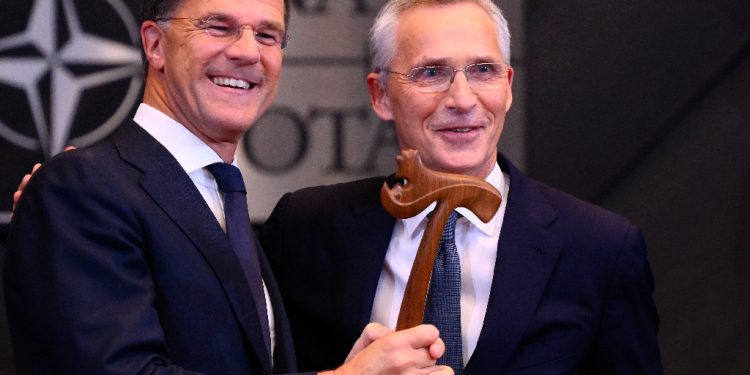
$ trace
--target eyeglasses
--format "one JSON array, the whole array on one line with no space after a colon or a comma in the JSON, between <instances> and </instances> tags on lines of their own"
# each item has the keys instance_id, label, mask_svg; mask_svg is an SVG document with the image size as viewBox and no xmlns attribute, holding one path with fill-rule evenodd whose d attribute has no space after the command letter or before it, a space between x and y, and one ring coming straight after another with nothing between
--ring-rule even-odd
<instances>
[{"instance_id":1,"label":"eyeglasses","mask_svg":"<svg viewBox=\"0 0 750 375\"><path fill-rule=\"evenodd\" d=\"M168 17L154 19L154 21L185 20L189 20L198 21L207 34L212 37L230 43L239 40L244 29L250 29L253 33L255 42L260 48L265 47L276 47L283 49L286 47L290 38L285 32L271 27L260 27L255 29L250 26L236 25L221 16L214 16L204 19L178 17L166 18Z\"/></svg>"},{"instance_id":2,"label":"eyeglasses","mask_svg":"<svg viewBox=\"0 0 750 375\"><path fill-rule=\"evenodd\" d=\"M411 69L409 73L401 73L388 70L383 70L386 72L405 76L425 93L443 92L449 89L455 77L455 72L463 71L471 88L482 90L495 88L501 86L504 79L508 77L508 72L512 69L510 65L503 63L479 63L466 66L464 69L455 69L449 66L432 66L416 67Z\"/></svg>"}]
</instances>

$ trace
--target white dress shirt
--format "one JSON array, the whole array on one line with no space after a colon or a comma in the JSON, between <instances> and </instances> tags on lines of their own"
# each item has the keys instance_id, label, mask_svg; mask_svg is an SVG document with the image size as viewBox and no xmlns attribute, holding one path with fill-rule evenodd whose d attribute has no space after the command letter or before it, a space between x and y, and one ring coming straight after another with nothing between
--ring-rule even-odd
<instances>
[{"instance_id":1,"label":"white dress shirt","mask_svg":"<svg viewBox=\"0 0 750 375\"><path fill-rule=\"evenodd\" d=\"M465 367L476 347L485 316L493 277L499 238L505 211L509 188L505 181L510 178L496 165L486 180L501 192L502 202L494 217L487 223L483 223L476 215L466 208L460 207L455 210L461 214L456 225L456 244L461 266L461 314L463 358ZM397 219L377 288L370 321L395 329L408 277L428 221L427 215L434 210L435 202L421 213L409 219Z\"/></svg>"},{"instance_id":2,"label":"white dress shirt","mask_svg":"<svg viewBox=\"0 0 750 375\"><path fill-rule=\"evenodd\" d=\"M224 212L224 193L220 191L213 175L204 167L216 163L223 162L216 152L185 127L160 111L146 104L141 103L134 117L134 121L166 148L178 162L191 179L211 210L224 231L226 231L226 224ZM275 347L275 323L274 314L268 290L263 282L266 302L272 353ZM236 157L232 164L237 166Z\"/></svg>"}]
</instances>

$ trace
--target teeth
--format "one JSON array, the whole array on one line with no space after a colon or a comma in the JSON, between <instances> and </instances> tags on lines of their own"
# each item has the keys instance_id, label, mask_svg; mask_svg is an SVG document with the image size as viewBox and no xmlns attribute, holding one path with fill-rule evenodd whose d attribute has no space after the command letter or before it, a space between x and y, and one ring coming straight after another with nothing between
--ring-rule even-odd
<instances>
[{"instance_id":1,"label":"teeth","mask_svg":"<svg viewBox=\"0 0 750 375\"><path fill-rule=\"evenodd\" d=\"M464 129L454 129L451 131L458 133L465 133L470 131L469 127Z\"/></svg>"},{"instance_id":2,"label":"teeth","mask_svg":"<svg viewBox=\"0 0 750 375\"><path fill-rule=\"evenodd\" d=\"M220 77L216 77L212 79L213 83L222 86L243 89L249 89L251 85L246 81L232 78Z\"/></svg>"}]
</instances>

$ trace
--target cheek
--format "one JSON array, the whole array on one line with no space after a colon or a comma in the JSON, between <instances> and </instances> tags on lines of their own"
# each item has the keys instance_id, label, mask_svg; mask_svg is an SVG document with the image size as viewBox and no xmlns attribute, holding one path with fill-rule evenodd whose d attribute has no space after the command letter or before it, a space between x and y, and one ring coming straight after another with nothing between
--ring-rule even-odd
<instances>
[{"instance_id":1,"label":"cheek","mask_svg":"<svg viewBox=\"0 0 750 375\"><path fill-rule=\"evenodd\" d=\"M426 121L435 114L439 107L440 101L428 94L417 93L416 95L413 93L405 93L400 102L402 116L408 120L412 127L419 128L423 127ZM411 131L417 131L415 129Z\"/></svg>"},{"instance_id":2,"label":"cheek","mask_svg":"<svg viewBox=\"0 0 750 375\"><path fill-rule=\"evenodd\" d=\"M277 77L280 75L282 62L282 54L276 55L270 55L263 57L262 62L263 66L266 71L268 76L273 76Z\"/></svg>"}]
</instances>

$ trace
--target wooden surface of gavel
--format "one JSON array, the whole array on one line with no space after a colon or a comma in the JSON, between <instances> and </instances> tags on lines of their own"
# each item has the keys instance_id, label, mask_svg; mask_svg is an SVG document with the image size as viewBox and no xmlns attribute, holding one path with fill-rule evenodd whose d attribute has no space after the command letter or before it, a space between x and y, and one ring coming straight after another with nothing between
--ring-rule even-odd
<instances>
[{"instance_id":1,"label":"wooden surface of gavel","mask_svg":"<svg viewBox=\"0 0 750 375\"><path fill-rule=\"evenodd\" d=\"M397 184L391 189L384 183L381 193L381 200L386 211L396 218L403 219L415 216L431 205L434 201L438 203L429 220L418 249L406 287L398 319L396 330L406 329L422 324L426 298L435 257L446 222L450 214L458 207L464 207L472 211L482 222L488 222L493 218L501 203L501 193L484 180L469 176L437 172L427 169L422 163L416 150L404 150L397 160L399 166L396 177L405 179L407 184Z\"/></svg>"}]
</instances>

